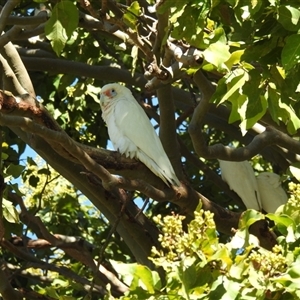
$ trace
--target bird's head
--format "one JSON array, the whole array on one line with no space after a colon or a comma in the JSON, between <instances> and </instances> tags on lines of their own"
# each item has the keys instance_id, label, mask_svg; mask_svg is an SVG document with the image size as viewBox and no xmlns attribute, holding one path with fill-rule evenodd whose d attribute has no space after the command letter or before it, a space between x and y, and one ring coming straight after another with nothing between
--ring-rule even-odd
<instances>
[{"instance_id":1,"label":"bird's head","mask_svg":"<svg viewBox=\"0 0 300 300\"><path fill-rule=\"evenodd\" d=\"M100 105L103 111L107 106L108 105L118 98L118 96L123 95L126 90L130 91L125 87L120 85L121 84L115 83L110 83L112 84L108 84L102 87L100 95Z\"/></svg>"}]
</instances>

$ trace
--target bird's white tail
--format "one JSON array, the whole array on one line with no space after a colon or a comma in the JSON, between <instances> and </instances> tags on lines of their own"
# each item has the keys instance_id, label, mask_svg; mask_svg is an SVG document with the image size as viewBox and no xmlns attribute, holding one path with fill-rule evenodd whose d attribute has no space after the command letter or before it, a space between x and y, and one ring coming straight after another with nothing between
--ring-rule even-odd
<instances>
[{"instance_id":1,"label":"bird's white tail","mask_svg":"<svg viewBox=\"0 0 300 300\"><path fill-rule=\"evenodd\" d=\"M143 152L141 151L137 151L137 159L144 163L153 173L164 181L166 185L170 186L170 184L173 185L180 186L180 182L175 173L168 158L163 159L163 163L159 165L159 160L158 158L157 162L152 159ZM166 162L167 161L169 165L165 166Z\"/></svg>"}]
</instances>

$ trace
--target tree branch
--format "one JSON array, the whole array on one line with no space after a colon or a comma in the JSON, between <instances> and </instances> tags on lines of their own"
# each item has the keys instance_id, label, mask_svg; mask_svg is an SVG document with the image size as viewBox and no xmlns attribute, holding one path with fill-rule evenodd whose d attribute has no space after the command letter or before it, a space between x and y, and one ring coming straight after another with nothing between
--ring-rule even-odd
<instances>
[{"instance_id":1,"label":"tree branch","mask_svg":"<svg viewBox=\"0 0 300 300\"><path fill-rule=\"evenodd\" d=\"M174 104L172 94L172 90L170 85L166 85L165 87L158 90L157 95L159 101L160 113L160 128L159 135L162 142L163 146L171 161L174 168L176 174L178 174L179 178L182 178L182 173L180 157L179 149L177 141L176 133L175 112Z\"/></svg>"},{"instance_id":2,"label":"tree branch","mask_svg":"<svg viewBox=\"0 0 300 300\"><path fill-rule=\"evenodd\" d=\"M92 251L93 245L85 241L80 237L73 237L57 234L52 235L42 222L40 218L32 215L25 206L21 197L16 194L10 193L9 197L14 200L21 207L22 217L26 224L31 228L38 228L38 231L43 239L33 240L27 241L26 246L28 248L33 248L37 249L57 247L65 251L65 252L76 260L81 262L85 265L92 269L92 270L99 279L104 282L104 286L108 283L112 284L112 289L117 294L123 294L127 289L127 287L102 266L99 268L105 271L106 275L103 274L96 265L92 256ZM23 240L15 237L10 242L15 246L23 246ZM114 279L112 283L110 279ZM105 276L110 274L110 277Z\"/></svg>"},{"instance_id":3,"label":"tree branch","mask_svg":"<svg viewBox=\"0 0 300 300\"><path fill-rule=\"evenodd\" d=\"M22 295L13 288L8 280L8 277L6 272L5 271L5 266L3 262L3 260L0 267L0 294L2 295L3 299L4 300L13 300L11 299L21 300L23 299Z\"/></svg>"},{"instance_id":4,"label":"tree branch","mask_svg":"<svg viewBox=\"0 0 300 300\"><path fill-rule=\"evenodd\" d=\"M203 97L199 104L195 109L189 128L189 132L196 152L200 157L204 157L207 159L217 159L237 161L249 160L254 156L262 151L266 147L272 145L277 145L285 148L295 153L300 154L300 143L287 135L271 127L267 127L265 132L257 135L253 139L247 146L236 149L229 148L221 144L212 145L208 147L206 142L201 132L201 130L204 118L209 109L209 101L213 93L213 89L208 81L199 70L195 75L194 79L202 93Z\"/></svg>"},{"instance_id":5,"label":"tree branch","mask_svg":"<svg viewBox=\"0 0 300 300\"><path fill-rule=\"evenodd\" d=\"M13 72L11 68L4 57L1 54L0 56L0 60L1 68L3 71L2 82L3 86L2 88L6 90L11 90L11 91L16 93L17 94L22 94L26 92L25 90L20 84L16 76Z\"/></svg>"},{"instance_id":6,"label":"tree branch","mask_svg":"<svg viewBox=\"0 0 300 300\"><path fill-rule=\"evenodd\" d=\"M10 0L6 2L4 6L1 10L0 15L0 33L2 33L3 32L7 22L7 20L9 17L9 16L15 7L18 6L21 1L19 0Z\"/></svg>"},{"instance_id":7,"label":"tree branch","mask_svg":"<svg viewBox=\"0 0 300 300\"><path fill-rule=\"evenodd\" d=\"M7 61L13 72L17 78L20 85L27 91L19 94L25 94L26 92L30 94L32 97L36 97L33 86L28 73L16 49L10 41L9 43L4 46L0 51L3 56ZM35 103L34 102L33 100L31 104Z\"/></svg>"}]
</instances>

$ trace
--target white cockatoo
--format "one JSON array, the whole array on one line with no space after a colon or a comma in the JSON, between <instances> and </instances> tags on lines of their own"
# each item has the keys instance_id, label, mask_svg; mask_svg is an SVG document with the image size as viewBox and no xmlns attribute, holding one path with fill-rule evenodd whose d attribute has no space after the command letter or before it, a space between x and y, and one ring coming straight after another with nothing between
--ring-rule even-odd
<instances>
[{"instance_id":1,"label":"white cockatoo","mask_svg":"<svg viewBox=\"0 0 300 300\"><path fill-rule=\"evenodd\" d=\"M286 203L288 199L288 197L281 185L280 178L279 174L268 172L262 172L256 177L258 185L259 192L261 197L262 207L266 212L270 213L274 213L278 207Z\"/></svg>"},{"instance_id":2,"label":"white cockatoo","mask_svg":"<svg viewBox=\"0 0 300 300\"><path fill-rule=\"evenodd\" d=\"M100 104L102 111L102 119L106 122L110 139L115 149L126 156L131 158L135 157L146 165L155 175L159 177L169 186L168 184L180 186L180 183L164 150L161 142L145 112L137 102L129 89L117 83L112 83L102 87L101 91Z\"/></svg>"},{"instance_id":3,"label":"white cockatoo","mask_svg":"<svg viewBox=\"0 0 300 300\"><path fill-rule=\"evenodd\" d=\"M219 160L220 167L222 179L227 183L231 190L237 193L242 200L245 205L248 209L254 209L259 211L262 209L262 205L259 192L258 187L257 181L252 167L248 161L236 162Z\"/></svg>"}]
</instances>

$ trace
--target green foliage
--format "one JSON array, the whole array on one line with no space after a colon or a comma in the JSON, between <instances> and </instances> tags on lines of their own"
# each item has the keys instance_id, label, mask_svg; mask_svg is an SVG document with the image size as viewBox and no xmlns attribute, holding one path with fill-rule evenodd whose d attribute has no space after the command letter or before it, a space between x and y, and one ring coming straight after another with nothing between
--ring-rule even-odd
<instances>
[{"instance_id":1,"label":"green foliage","mask_svg":"<svg viewBox=\"0 0 300 300\"><path fill-rule=\"evenodd\" d=\"M165 275L163 282L157 278L157 271L150 271L147 267L136 264L127 265L120 263L114 262L114 266L130 286L130 290L127 295L117 299L254 299L295 299L299 298L300 275L299 270L300 265L299 246L300 237L299 233L300 207L300 184L290 183L291 196L287 204L279 208L275 214L268 214L266 217L274 222L274 230L279 231L280 235L278 239L279 244L269 251L259 246L255 237L248 233L249 227L255 222L265 218L262 214L249 209L242 217L239 228L231 240L226 243L219 242L212 214L201 210L195 213L195 217L187 226L187 230L184 230L184 217L179 215L167 216L163 218L158 215L155 220L161 229L160 242L163 250L153 249L151 259L157 268L163 268Z\"/></svg>"},{"instance_id":2,"label":"green foliage","mask_svg":"<svg viewBox=\"0 0 300 300\"><path fill-rule=\"evenodd\" d=\"M156 271L137 263L121 236L115 232L105 252L105 259L111 259L114 268L130 289L123 299L299 299L299 259L300 187L292 184L290 201L276 213L265 216L253 210L244 213L238 230L230 241L227 235L217 232L211 214L200 210L189 224L182 216L176 214L180 209L173 203L150 200L144 215L155 220L161 232L159 241L163 249L153 247L152 263L157 267ZM243 134L262 118L270 116L277 126L291 134L296 134L300 127L299 110L300 5L298 1L270 0L255 1L235 0L164 0L156 7L158 15L169 12L168 24L164 31L162 51L167 39L184 47L196 48L204 62L184 68L189 76L200 69L215 86L216 90L211 100L213 104L226 106L230 111L228 123L239 122ZM107 82L124 80L140 98L152 106L152 113L159 113L158 105L152 105L152 95L141 93L141 78L149 63L134 37L150 51L154 48L156 25L155 14L148 14L147 6L153 5L155 1L129 1L111 1L110 5L116 5L122 15L118 20L110 9L105 18L101 13L101 5L106 1L89 1L90 11L84 9L83 4L65 0L54 3L45 28L46 36L56 55L61 57L63 62L76 62L75 73L69 70L44 72L29 70L36 93L58 123L74 140L96 147L106 147L108 140L107 129L103 122L99 105L99 88ZM49 232L80 237L94 246L92 255L96 258L109 233L111 226L106 218L82 193L46 164L30 157L20 161L25 145L16 134L4 127L1 160L1 169L6 185L3 195L2 207L5 235L7 241L15 235L36 238L43 237L20 213L19 205L7 199L11 191L22 197L27 210L33 216L38 217ZM1 254L5 260L38 276L45 275L50 282L37 281L31 278L22 287L31 289L54 299L88 299L93 298L81 285L53 271L30 268L11 253L2 249ZM183 163L184 171L193 188L228 209L239 212L240 207L221 190L217 186L210 176L187 158ZM34 256L55 265L66 267L82 277L92 281L93 274L87 265L67 255L63 250L55 248L29 249ZM273 231L279 234L278 245L271 251L261 249L256 238L249 233L249 227L255 222L267 218L275 223ZM216 128L205 123L202 132L208 144L232 144L240 132L228 133L216 122ZM191 115L187 114L178 131L181 140L191 154L195 153L188 131ZM199 90L188 75L184 80L174 82L173 85L192 94L199 94ZM21 5L13 11L13 16L28 16L29 9L34 9L35 2L21 1ZM272 170L271 164L259 155L253 159L256 171ZM95 79L95 72L88 73L89 66L106 66L104 80ZM187 109L186 98L176 108L176 116L183 116ZM207 169L219 173L217 160L205 161ZM93 15L99 22L91 18L86 23L79 19L78 11ZM299 165L295 164L287 175L300 179ZM53 56L46 39L41 50L49 51L47 58ZM117 70L127 71L133 78L117 74ZM287 153L287 162L291 161L291 154ZM113 295L107 294L106 299L113 299ZM141 198L146 198L139 193L134 193ZM144 241L133 241L142 245ZM24 39L19 46L24 47Z\"/></svg>"},{"instance_id":3,"label":"green foliage","mask_svg":"<svg viewBox=\"0 0 300 300\"><path fill-rule=\"evenodd\" d=\"M123 16L124 23L129 27L133 29L136 29L137 21L138 23L138 16L142 15L141 14L141 9L139 4L137 1L133 1L127 11Z\"/></svg>"},{"instance_id":4,"label":"green foliage","mask_svg":"<svg viewBox=\"0 0 300 300\"><path fill-rule=\"evenodd\" d=\"M5 199L2 199L2 210L3 216L8 222L13 223L19 223L19 215L14 205L9 201Z\"/></svg>"},{"instance_id":5,"label":"green foliage","mask_svg":"<svg viewBox=\"0 0 300 300\"><path fill-rule=\"evenodd\" d=\"M64 48L66 43L71 36L74 30L77 28L79 16L78 11L76 7L72 2L68 0L63 0L65 1L58 2L54 7L50 18L47 22L45 26L45 32L47 37L51 42L51 44L58 57Z\"/></svg>"},{"instance_id":6,"label":"green foliage","mask_svg":"<svg viewBox=\"0 0 300 300\"><path fill-rule=\"evenodd\" d=\"M204 61L202 65L203 70L210 71L217 70L225 76L218 82L216 93L211 101L216 104L227 104L231 111L229 122L240 121L241 129L244 133L258 121L269 111L275 123L284 122L290 134L295 134L300 127L300 120L292 104L293 101L300 102L295 81L295 73L299 74L299 43L299 36L296 32L300 29L299 17L300 13L299 5L295 2L287 4L283 1L227 1L227 5L223 2L191 1L179 1L178 5L174 5L174 1L164 1L158 10L159 14L169 10L171 15L170 20L171 36L176 39L184 39L190 44L203 50ZM279 70L274 73L274 67ZM188 73L193 73L192 68Z\"/></svg>"}]
</instances>

